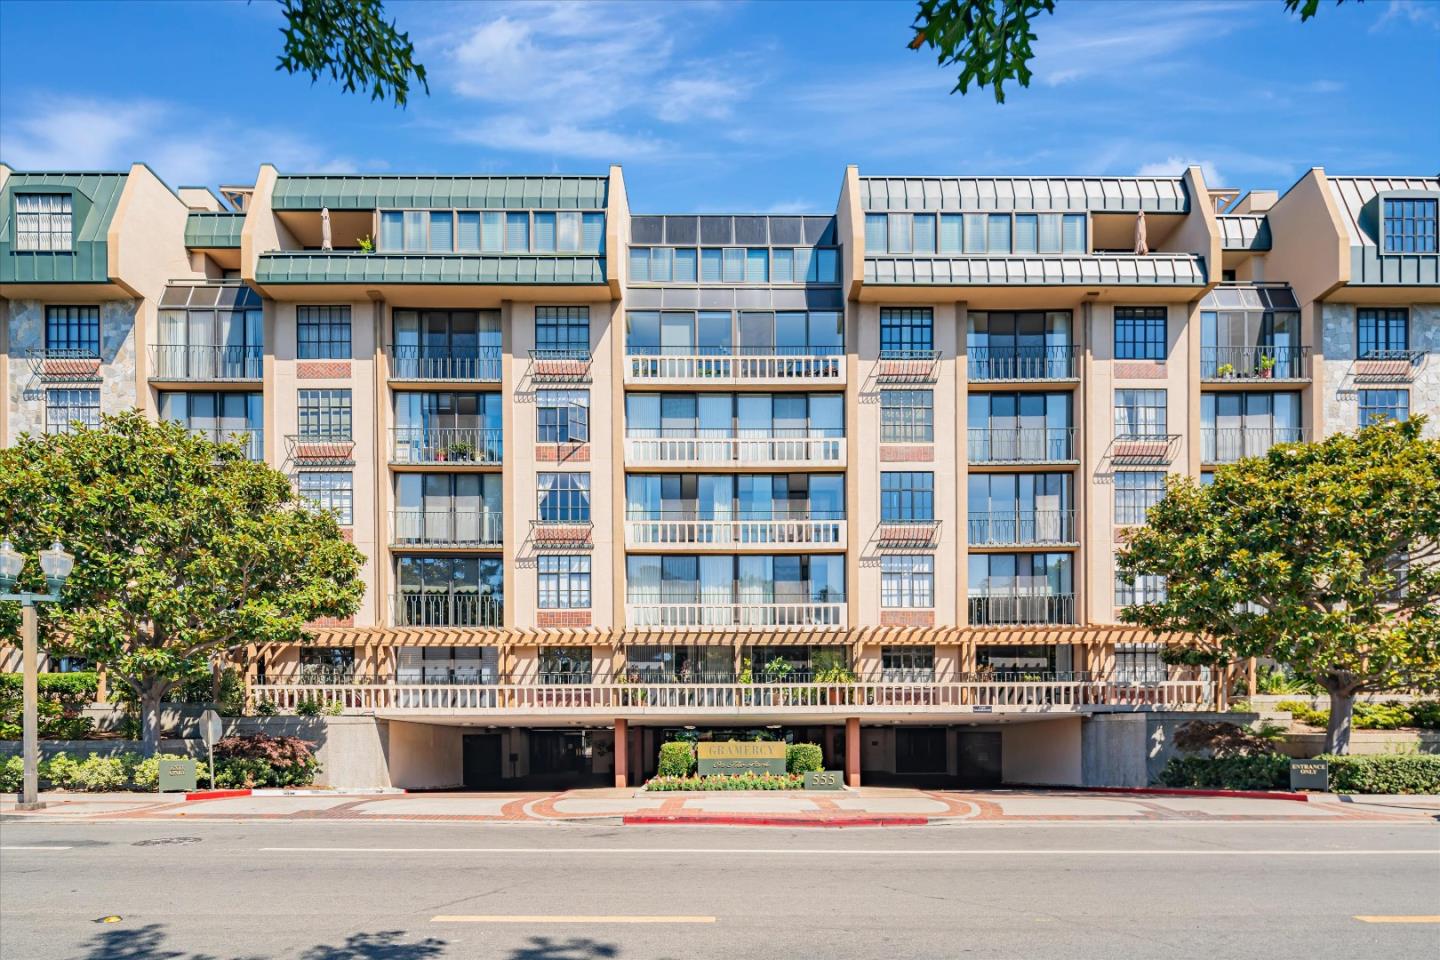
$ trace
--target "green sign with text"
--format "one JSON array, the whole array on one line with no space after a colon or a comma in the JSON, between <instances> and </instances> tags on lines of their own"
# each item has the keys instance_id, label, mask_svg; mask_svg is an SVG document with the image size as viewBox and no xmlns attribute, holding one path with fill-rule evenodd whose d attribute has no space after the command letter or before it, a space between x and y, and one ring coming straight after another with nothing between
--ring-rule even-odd
<instances>
[{"instance_id":1,"label":"green sign with text","mask_svg":"<svg viewBox=\"0 0 1440 960\"><path fill-rule=\"evenodd\" d=\"M702 776L745 773L783 775L786 771L786 744L778 741L762 741L756 742L727 741L723 742L701 742L697 744L698 774Z\"/></svg>"},{"instance_id":2,"label":"green sign with text","mask_svg":"<svg viewBox=\"0 0 1440 960\"><path fill-rule=\"evenodd\" d=\"M1292 759L1290 763L1290 789L1295 790L1310 790L1325 791L1329 790L1328 777L1328 762L1323 760L1302 760Z\"/></svg>"},{"instance_id":3,"label":"green sign with text","mask_svg":"<svg viewBox=\"0 0 1440 960\"><path fill-rule=\"evenodd\" d=\"M804 790L844 790L843 774L838 771L809 771L804 774Z\"/></svg>"},{"instance_id":4,"label":"green sign with text","mask_svg":"<svg viewBox=\"0 0 1440 960\"><path fill-rule=\"evenodd\" d=\"M158 765L158 792L181 791L194 791L197 786L197 774L196 761L189 759L180 759L176 760L159 760Z\"/></svg>"}]
</instances>

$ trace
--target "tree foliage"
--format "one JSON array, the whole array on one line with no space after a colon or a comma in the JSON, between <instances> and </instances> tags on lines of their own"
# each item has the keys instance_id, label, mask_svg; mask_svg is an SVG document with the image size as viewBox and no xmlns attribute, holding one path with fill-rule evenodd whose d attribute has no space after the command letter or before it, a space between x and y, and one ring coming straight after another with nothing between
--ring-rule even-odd
<instances>
[{"instance_id":1,"label":"tree foliage","mask_svg":"<svg viewBox=\"0 0 1440 960\"><path fill-rule=\"evenodd\" d=\"M276 69L292 74L308 72L313 84L325 73L341 84L345 93L368 90L372 100L393 99L396 106L406 106L412 77L429 93L425 67L414 60L414 46L407 33L398 31L393 20L386 22L383 0L280 0L287 25L281 29L285 43Z\"/></svg>"},{"instance_id":2,"label":"tree foliage","mask_svg":"<svg viewBox=\"0 0 1440 960\"><path fill-rule=\"evenodd\" d=\"M1358 693L1411 687L1425 689L1440 687L1440 441L1422 437L1423 417L1400 423L1382 423L1316 443L1279 445L1263 458L1246 459L1216 471L1214 483L1205 487L1185 477L1171 477L1164 498L1148 512L1146 525L1132 532L1118 559L1121 578L1131 583L1138 574L1165 576L1168 590L1164 601L1124 609L1123 619L1158 630L1194 633L1221 658L1268 657L1327 690L1332 700L1326 752L1347 750L1354 696Z\"/></svg>"},{"instance_id":3,"label":"tree foliage","mask_svg":"<svg viewBox=\"0 0 1440 960\"><path fill-rule=\"evenodd\" d=\"M991 88L997 103L1005 103L1004 84L1011 79L1028 88L1032 75L1030 63L1034 56L1032 45L1038 37L1030 27L1043 14L1053 14L1056 0L920 0L913 25L916 33L910 44L911 50L929 46L937 51L937 63L943 67L960 66L958 81L951 92L967 93L971 84L981 89ZM1315 16L1321 0L1284 0L1286 11L1298 12L1303 23Z\"/></svg>"},{"instance_id":4,"label":"tree foliage","mask_svg":"<svg viewBox=\"0 0 1440 960\"><path fill-rule=\"evenodd\" d=\"M251 644L301 642L307 620L352 615L363 596L360 552L344 538L334 515L311 510L298 500L287 476L263 464L247 460L238 444L215 444L171 423L154 423L135 412L105 418L100 429L37 437L23 435L15 445L0 451L0 527L27 556L56 539L76 556L75 568L57 604L41 605L40 634L44 647L102 664L140 700L145 741L152 750L158 742L158 704L167 691L206 669L216 655ZM0 635L13 641L18 632L18 606L0 603ZM42 588L37 563L26 567L27 587Z\"/></svg>"}]
</instances>

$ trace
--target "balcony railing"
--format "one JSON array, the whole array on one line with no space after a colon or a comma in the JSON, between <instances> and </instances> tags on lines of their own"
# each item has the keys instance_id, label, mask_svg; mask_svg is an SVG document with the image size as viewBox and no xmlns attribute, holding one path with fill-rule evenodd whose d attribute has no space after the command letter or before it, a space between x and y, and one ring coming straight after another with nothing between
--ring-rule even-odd
<instances>
[{"instance_id":1,"label":"balcony railing","mask_svg":"<svg viewBox=\"0 0 1440 960\"><path fill-rule=\"evenodd\" d=\"M881 382L898 383L926 383L935 382L940 355L939 350L915 350L881 349L875 371L875 378Z\"/></svg>"},{"instance_id":2,"label":"balcony railing","mask_svg":"<svg viewBox=\"0 0 1440 960\"><path fill-rule=\"evenodd\" d=\"M785 545L818 546L844 548L847 540L847 525L844 518L798 517L758 519L697 519L692 516L674 516L634 515L626 519L627 546L684 545L688 546Z\"/></svg>"},{"instance_id":3,"label":"balcony railing","mask_svg":"<svg viewBox=\"0 0 1440 960\"><path fill-rule=\"evenodd\" d=\"M1074 444L1075 427L973 427L968 429L968 459L974 463L1067 462L1075 459Z\"/></svg>"},{"instance_id":4,"label":"balcony railing","mask_svg":"<svg viewBox=\"0 0 1440 960\"><path fill-rule=\"evenodd\" d=\"M994 381L1059 380L1076 379L1077 373L1078 345L1037 346L972 346L967 348L967 368L969 381Z\"/></svg>"},{"instance_id":5,"label":"balcony railing","mask_svg":"<svg viewBox=\"0 0 1440 960\"><path fill-rule=\"evenodd\" d=\"M969 623L973 626L995 626L1045 624L1072 624L1076 623L1074 595L1019 591L972 593L969 597Z\"/></svg>"},{"instance_id":6,"label":"balcony railing","mask_svg":"<svg viewBox=\"0 0 1440 960\"><path fill-rule=\"evenodd\" d=\"M973 512L968 516L968 543L975 546L1046 545L1070 544L1076 542L1073 509L1036 511L1032 510Z\"/></svg>"},{"instance_id":7,"label":"balcony railing","mask_svg":"<svg viewBox=\"0 0 1440 960\"><path fill-rule=\"evenodd\" d=\"M504 623L503 598L475 593L421 593L403 592L392 597L395 627L501 627Z\"/></svg>"},{"instance_id":8,"label":"balcony railing","mask_svg":"<svg viewBox=\"0 0 1440 960\"><path fill-rule=\"evenodd\" d=\"M820 601L779 602L748 601L726 602L684 602L661 597L649 598L632 595L626 604L627 625L638 628L701 627L706 628L847 627L846 603L838 597Z\"/></svg>"},{"instance_id":9,"label":"balcony railing","mask_svg":"<svg viewBox=\"0 0 1440 960\"><path fill-rule=\"evenodd\" d=\"M593 716L613 720L616 716L684 713L742 719L757 712L821 715L920 713L939 714L1165 710L1201 710L1211 706L1214 684L1206 681L1165 681L1153 683L1084 680L1041 682L907 682L810 683L792 680L773 683L673 683L644 681L622 683L486 684L412 684L408 683L331 685L283 684L251 685L251 696L289 712L305 701L336 707L346 714L466 714L508 716L544 714Z\"/></svg>"},{"instance_id":10,"label":"balcony railing","mask_svg":"<svg viewBox=\"0 0 1440 960\"><path fill-rule=\"evenodd\" d=\"M258 462L264 460L263 429L192 428L187 429L191 435L204 437L214 442L234 443L240 446L246 459Z\"/></svg>"},{"instance_id":11,"label":"balcony railing","mask_svg":"<svg viewBox=\"0 0 1440 960\"><path fill-rule=\"evenodd\" d=\"M575 383L588 382L591 378L592 355L588 348L546 348L530 350L531 375L534 380L542 382L565 383Z\"/></svg>"},{"instance_id":12,"label":"balcony railing","mask_svg":"<svg viewBox=\"0 0 1440 960\"><path fill-rule=\"evenodd\" d=\"M762 385L812 382L839 385L845 383L846 357L841 349L823 351L815 348L796 348L792 350L773 348L703 348L684 353L628 354L625 359L624 380L627 384L675 383L680 384L739 384Z\"/></svg>"},{"instance_id":13,"label":"balcony railing","mask_svg":"<svg viewBox=\"0 0 1440 960\"><path fill-rule=\"evenodd\" d=\"M221 345L177 345L157 344L151 346L151 379L166 381L228 381L261 380L263 372L263 347L258 345L233 346Z\"/></svg>"},{"instance_id":14,"label":"balcony railing","mask_svg":"<svg viewBox=\"0 0 1440 960\"><path fill-rule=\"evenodd\" d=\"M98 348L66 349L45 347L28 350L27 358L32 372L36 377L45 382L80 381L96 381L100 379L99 373L101 360Z\"/></svg>"},{"instance_id":15,"label":"balcony railing","mask_svg":"<svg viewBox=\"0 0 1440 960\"><path fill-rule=\"evenodd\" d=\"M392 544L399 546L465 547L498 546L503 542L503 519L500 511L470 511L439 508L435 509L399 509L392 512Z\"/></svg>"},{"instance_id":16,"label":"balcony railing","mask_svg":"<svg viewBox=\"0 0 1440 960\"><path fill-rule=\"evenodd\" d=\"M1355 382L1372 383L1393 383L1408 382L1414 379L1415 373L1424 359L1425 353L1419 350L1371 350L1355 360L1352 369L1352 375Z\"/></svg>"},{"instance_id":17,"label":"balcony railing","mask_svg":"<svg viewBox=\"0 0 1440 960\"><path fill-rule=\"evenodd\" d=\"M1240 347L1201 346L1201 378L1207 380L1256 379L1305 380L1310 379L1310 346L1262 346Z\"/></svg>"},{"instance_id":18,"label":"balcony railing","mask_svg":"<svg viewBox=\"0 0 1440 960\"><path fill-rule=\"evenodd\" d=\"M443 463L463 465L475 464L492 465L501 463L503 456L502 430L498 428L460 427L392 427L391 431L392 439L392 464L430 464Z\"/></svg>"},{"instance_id":19,"label":"balcony railing","mask_svg":"<svg viewBox=\"0 0 1440 960\"><path fill-rule=\"evenodd\" d=\"M805 466L818 465L842 467L846 461L846 441L844 437L825 436L802 429L765 432L744 430L745 436L734 436L728 431L687 430L672 436L669 431L646 431L649 435L626 435L626 465L702 465Z\"/></svg>"},{"instance_id":20,"label":"balcony railing","mask_svg":"<svg viewBox=\"0 0 1440 960\"><path fill-rule=\"evenodd\" d=\"M1230 428L1201 427L1202 450L1202 463L1229 463L1243 458L1264 456L1273 446L1283 443L1303 442L1306 438L1306 431L1301 427L1249 426Z\"/></svg>"},{"instance_id":21,"label":"balcony railing","mask_svg":"<svg viewBox=\"0 0 1440 960\"><path fill-rule=\"evenodd\" d=\"M393 344L388 347L391 358L391 378L399 380L462 381L500 382L501 378L502 352L500 347L433 347Z\"/></svg>"},{"instance_id":22,"label":"balcony railing","mask_svg":"<svg viewBox=\"0 0 1440 960\"><path fill-rule=\"evenodd\" d=\"M941 522L933 518L882 518L876 528L875 539L878 546L890 549L928 549L934 546L938 540Z\"/></svg>"},{"instance_id":23,"label":"balcony railing","mask_svg":"<svg viewBox=\"0 0 1440 960\"><path fill-rule=\"evenodd\" d=\"M302 466L353 465L355 444L352 437L342 434L286 434L287 457L292 464Z\"/></svg>"}]
</instances>

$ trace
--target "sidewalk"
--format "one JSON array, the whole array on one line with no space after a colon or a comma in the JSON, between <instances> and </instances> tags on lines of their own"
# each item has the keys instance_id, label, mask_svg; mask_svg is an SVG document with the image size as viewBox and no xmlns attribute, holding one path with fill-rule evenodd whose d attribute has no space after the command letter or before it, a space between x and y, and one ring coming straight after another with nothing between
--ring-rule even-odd
<instances>
[{"instance_id":1,"label":"sidewalk","mask_svg":"<svg viewBox=\"0 0 1440 960\"><path fill-rule=\"evenodd\" d=\"M1242 798L1107 794L1060 790L932 791L898 788L866 787L820 794L797 791L766 793L649 793L634 788L515 793L334 794L323 790L301 795L229 797L187 801L180 795L43 793L46 808L32 812L16 812L13 794L0 801L0 817L7 821L35 819L60 822L134 820L295 821L453 821L541 823L576 821L697 824L859 826L961 825L979 823L1068 822L1115 823L1237 821L1433 821L1440 813L1440 797L1398 796L1374 797L1316 795L1307 803Z\"/></svg>"}]
</instances>

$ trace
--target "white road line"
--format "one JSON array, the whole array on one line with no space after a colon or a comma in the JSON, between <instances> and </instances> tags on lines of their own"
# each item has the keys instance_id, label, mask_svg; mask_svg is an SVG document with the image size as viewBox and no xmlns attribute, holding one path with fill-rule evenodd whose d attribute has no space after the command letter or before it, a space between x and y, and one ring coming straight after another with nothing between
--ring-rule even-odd
<instances>
[{"instance_id":1,"label":"white road line","mask_svg":"<svg viewBox=\"0 0 1440 960\"><path fill-rule=\"evenodd\" d=\"M513 923L536 924L554 923L559 924L714 924L718 918L711 916L658 916L628 915L441 915L430 918L433 923Z\"/></svg>"},{"instance_id":2,"label":"white road line","mask_svg":"<svg viewBox=\"0 0 1440 960\"><path fill-rule=\"evenodd\" d=\"M66 850L74 849L72 846L64 845L44 845L22 846L7 846L0 846L0 851L6 852L13 851L43 851Z\"/></svg>"},{"instance_id":3,"label":"white road line","mask_svg":"<svg viewBox=\"0 0 1440 960\"><path fill-rule=\"evenodd\" d=\"M945 856L1223 856L1259 857L1288 856L1310 857L1343 856L1440 856L1440 848L1424 849L1352 849L1316 850L1126 849L1099 848L1007 849L888 849L872 850L848 848L743 848L520 847L422 848L418 847L261 847L258 852L285 853L338 853L499 854L532 855L540 854L709 855L789 855L812 856L894 856L898 857Z\"/></svg>"}]
</instances>

